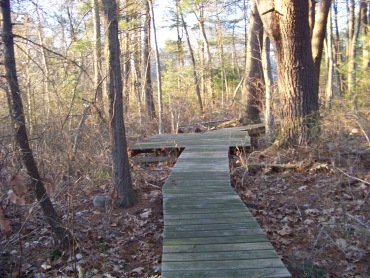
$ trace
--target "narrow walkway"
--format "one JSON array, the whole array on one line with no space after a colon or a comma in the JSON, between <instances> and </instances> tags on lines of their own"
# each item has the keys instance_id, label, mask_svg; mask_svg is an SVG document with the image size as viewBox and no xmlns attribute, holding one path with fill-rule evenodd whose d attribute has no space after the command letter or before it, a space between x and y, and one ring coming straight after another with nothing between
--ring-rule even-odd
<instances>
[{"instance_id":1,"label":"narrow walkway","mask_svg":"<svg viewBox=\"0 0 370 278\"><path fill-rule=\"evenodd\" d=\"M230 146L248 146L250 142L247 132L240 128L233 128L202 134L181 134L177 139L175 135L170 135L170 140L164 135L158 135L144 144L146 149L152 143L152 147L160 145L173 144L173 138L177 147L181 146L185 148L172 170L163 187L164 229L163 239L162 278L177 277L292 277L281 261L259 225L233 189L230 183L229 160L228 154ZM134 146L134 148L144 148L141 144Z\"/></svg>"}]
</instances>

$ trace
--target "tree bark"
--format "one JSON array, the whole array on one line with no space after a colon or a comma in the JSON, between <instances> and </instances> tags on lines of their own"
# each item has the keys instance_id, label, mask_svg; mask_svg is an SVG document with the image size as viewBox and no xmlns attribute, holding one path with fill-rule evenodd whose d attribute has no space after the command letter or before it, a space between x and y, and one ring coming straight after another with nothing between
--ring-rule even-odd
<instances>
[{"instance_id":1,"label":"tree bark","mask_svg":"<svg viewBox=\"0 0 370 278\"><path fill-rule=\"evenodd\" d=\"M266 135L268 139L271 139L273 131L274 124L273 107L272 97L273 91L273 82L271 65L270 56L270 40L267 36L266 32L264 32L263 42L262 59L263 71L265 83L265 126L266 124L265 131Z\"/></svg>"},{"instance_id":2,"label":"tree bark","mask_svg":"<svg viewBox=\"0 0 370 278\"><path fill-rule=\"evenodd\" d=\"M155 51L156 66L157 80L158 103L158 133L161 134L163 133L163 108L162 91L161 70L158 47L156 29L155 22L153 5L152 4L152 0L147 0L149 4L151 13L153 28L154 39Z\"/></svg>"},{"instance_id":3,"label":"tree bark","mask_svg":"<svg viewBox=\"0 0 370 278\"><path fill-rule=\"evenodd\" d=\"M101 25L100 22L99 9L99 5L98 0L92 0L93 16L94 41L94 53L93 57L94 65L94 79L95 95L94 99L98 102L98 106L103 108L103 97L102 99L103 93L102 84L101 79L102 81L101 72L101 63L102 59L101 50L101 33L100 29Z\"/></svg>"},{"instance_id":4,"label":"tree bark","mask_svg":"<svg viewBox=\"0 0 370 278\"><path fill-rule=\"evenodd\" d=\"M318 81L320 76L320 68L323 50L325 36L326 36L327 21L330 8L331 4L331 0L321 0L318 4L317 11L317 15L315 15L315 22L314 27L312 31L312 54L315 66L315 70Z\"/></svg>"},{"instance_id":5,"label":"tree bark","mask_svg":"<svg viewBox=\"0 0 370 278\"><path fill-rule=\"evenodd\" d=\"M154 103L152 86L151 71L151 60L150 56L151 42L150 36L151 24L150 7L148 1L145 1L145 12L144 35L143 59L143 67L144 83L143 88L145 97L145 101L147 114L150 120L152 120L156 118L155 108Z\"/></svg>"},{"instance_id":6,"label":"tree bark","mask_svg":"<svg viewBox=\"0 0 370 278\"><path fill-rule=\"evenodd\" d=\"M370 66L370 57L369 53L370 49L370 37L369 30L370 32L369 20L370 10L369 8L370 2L369 0L361 2L363 6L361 18L362 24L362 40L363 44L362 53L363 58L362 56L363 61L362 68L364 72L367 72ZM368 14L369 11L369 16Z\"/></svg>"},{"instance_id":7,"label":"tree bark","mask_svg":"<svg viewBox=\"0 0 370 278\"><path fill-rule=\"evenodd\" d=\"M362 6L360 2L358 5L358 10L355 15L355 4L354 0L350 0L350 17L348 26L349 30L348 35L348 41L347 45L348 47L347 51L348 59L348 82L347 80L348 87L348 91L350 99L352 103L352 107L355 109L357 106L357 96L355 87L356 85L356 44L359 34L360 27L361 23L361 14Z\"/></svg>"},{"instance_id":8,"label":"tree bark","mask_svg":"<svg viewBox=\"0 0 370 278\"><path fill-rule=\"evenodd\" d=\"M247 58L245 74L245 88L247 100L246 115L246 121L251 124L260 122L260 118L259 114L261 109L262 92L262 88L264 83L263 76L261 60L261 53L263 45L263 25L259 14L257 8L256 2L254 2L250 19L250 29L247 48Z\"/></svg>"},{"instance_id":9,"label":"tree bark","mask_svg":"<svg viewBox=\"0 0 370 278\"><path fill-rule=\"evenodd\" d=\"M108 49L107 56L108 81L109 107L110 124L112 141L113 173L113 184L117 187L119 198L117 205L120 207L132 207L135 203L135 197L132 184L129 161L128 158L127 147L123 114L123 100L122 91L123 91L121 70L120 61L120 50L118 36L117 5L116 0L102 0L106 25Z\"/></svg>"},{"instance_id":10,"label":"tree bark","mask_svg":"<svg viewBox=\"0 0 370 278\"><path fill-rule=\"evenodd\" d=\"M332 102L334 96L333 89L334 64L333 45L332 27L331 16L331 12L329 12L329 19L327 23L327 27L326 44L326 49L327 71L327 79L325 97L325 107L327 108L331 108Z\"/></svg>"},{"instance_id":11,"label":"tree bark","mask_svg":"<svg viewBox=\"0 0 370 278\"><path fill-rule=\"evenodd\" d=\"M9 85L11 105L10 110L13 119L15 138L17 144L20 150L22 161L31 180L31 186L42 209L47 221L60 244L64 247L68 247L69 241L69 235L67 231L63 226L61 219L55 210L51 201L45 190L44 184L39 173L38 168L29 143L23 106L16 70L16 66L14 50L14 43L12 30L11 13L9 0L0 0L3 19L3 27L4 63L6 70L6 78Z\"/></svg>"},{"instance_id":12,"label":"tree bark","mask_svg":"<svg viewBox=\"0 0 370 278\"><path fill-rule=\"evenodd\" d=\"M339 94L342 95L345 90L345 84L344 80L345 80L344 74L340 71L341 66L343 62L343 54L342 56L343 49L340 42L340 37L338 23L338 10L337 1L334 1L333 6L333 16L335 31L334 43L335 55L335 69L339 91Z\"/></svg>"},{"instance_id":13,"label":"tree bark","mask_svg":"<svg viewBox=\"0 0 370 278\"><path fill-rule=\"evenodd\" d=\"M276 50L276 55L278 66L278 80L279 90L281 97L281 136L278 144L285 146L290 145L304 145L309 143L315 127L310 120L314 111L312 109L315 105L311 103L313 99L318 98L317 81L312 55L310 30L308 17L309 15L309 8L308 1L294 0L276 0L267 1L257 0L259 12L263 21L264 27L272 41Z\"/></svg>"}]
</instances>

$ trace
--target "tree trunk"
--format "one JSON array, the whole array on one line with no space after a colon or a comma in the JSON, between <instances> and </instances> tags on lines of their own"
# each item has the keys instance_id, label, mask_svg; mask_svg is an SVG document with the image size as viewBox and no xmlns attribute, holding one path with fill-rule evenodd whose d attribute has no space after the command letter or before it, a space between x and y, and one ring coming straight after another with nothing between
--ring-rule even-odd
<instances>
[{"instance_id":1,"label":"tree trunk","mask_svg":"<svg viewBox=\"0 0 370 278\"><path fill-rule=\"evenodd\" d=\"M116 0L102 0L106 24L108 49L107 55L108 83L109 105L110 127L111 127L113 167L113 183L117 188L119 197L118 206L121 207L132 207L135 203L135 197L132 186L130 167L128 158L127 147L123 114L122 79L120 61L120 52L118 36L117 5Z\"/></svg>"},{"instance_id":2,"label":"tree trunk","mask_svg":"<svg viewBox=\"0 0 370 278\"><path fill-rule=\"evenodd\" d=\"M331 108L332 102L334 96L333 89L333 85L334 65L333 44L332 27L331 16L331 12L329 12L329 19L327 23L327 27L326 44L326 49L327 71L327 79L325 97L325 107L327 108Z\"/></svg>"},{"instance_id":3,"label":"tree trunk","mask_svg":"<svg viewBox=\"0 0 370 278\"><path fill-rule=\"evenodd\" d=\"M326 36L327 21L330 8L331 4L331 0L321 0L318 4L317 11L317 15L315 15L315 21L314 28L312 32L312 54L315 66L315 70L318 81L320 76L320 68L323 50L325 36ZM318 110L318 107L313 108ZM317 85L319 84L317 81Z\"/></svg>"},{"instance_id":4,"label":"tree trunk","mask_svg":"<svg viewBox=\"0 0 370 278\"><path fill-rule=\"evenodd\" d=\"M192 70L193 76L194 86L196 93L198 101L199 110L201 115L204 115L204 113L201 95L199 85L197 72L195 59L193 50L191 45L189 36L186 23L184 19L183 14L181 7L180 8L179 10L182 22L182 23L185 33L190 54L192 63L193 71Z\"/></svg>"},{"instance_id":5,"label":"tree trunk","mask_svg":"<svg viewBox=\"0 0 370 278\"><path fill-rule=\"evenodd\" d=\"M272 98L273 90L273 81L271 65L270 56L270 40L267 36L266 32L264 32L263 42L262 59L263 71L265 83L265 126L266 137L271 140L274 125L273 108Z\"/></svg>"},{"instance_id":6,"label":"tree trunk","mask_svg":"<svg viewBox=\"0 0 370 278\"><path fill-rule=\"evenodd\" d=\"M369 18L368 11L370 15L370 10L368 6L370 5L370 1L368 0L365 2L364 0L362 3L363 6L361 19L362 23L362 45L363 43L362 52L362 56L363 62L362 67L364 72L367 72L370 66L370 57L369 53L370 49L370 39L369 28L370 30L369 22Z\"/></svg>"},{"instance_id":7,"label":"tree trunk","mask_svg":"<svg viewBox=\"0 0 370 278\"><path fill-rule=\"evenodd\" d=\"M99 5L98 0L92 0L93 16L94 41L94 52L93 56L94 66L94 81L95 95L94 99L98 102L98 107L103 107L103 97L102 99L103 93L102 87L101 66L102 57L101 52L101 33L100 29L101 25L100 22L99 9Z\"/></svg>"},{"instance_id":8,"label":"tree trunk","mask_svg":"<svg viewBox=\"0 0 370 278\"><path fill-rule=\"evenodd\" d=\"M275 47L278 66L278 78L279 90L281 97L281 137L279 143L281 145L304 145L310 142L311 136L313 135L314 127L310 121L313 106L311 100L317 98L317 80L312 55L310 30L308 17L309 13L309 8L308 1L294 0L284 0L266 1L258 0L258 9L262 19L265 28Z\"/></svg>"},{"instance_id":9,"label":"tree trunk","mask_svg":"<svg viewBox=\"0 0 370 278\"><path fill-rule=\"evenodd\" d=\"M343 49L340 42L340 37L338 23L338 12L337 1L334 1L333 6L333 10L334 14L333 15L335 31L334 47L335 51L335 69L337 80L339 90L339 94L342 95L345 90L345 81L344 83L345 78L343 73L340 70L343 60L342 53Z\"/></svg>"},{"instance_id":10,"label":"tree trunk","mask_svg":"<svg viewBox=\"0 0 370 278\"><path fill-rule=\"evenodd\" d=\"M158 103L158 133L161 134L163 133L163 108L162 91L161 70L160 63L158 46L157 39L156 28L154 15L154 11L152 3L152 0L147 0L149 4L151 13L153 28L154 39L155 51L156 66L157 80Z\"/></svg>"},{"instance_id":11,"label":"tree trunk","mask_svg":"<svg viewBox=\"0 0 370 278\"><path fill-rule=\"evenodd\" d=\"M247 60L245 74L245 88L247 100L246 115L246 121L249 123L256 123L260 122L260 118L259 114L261 109L262 91L262 87L264 83L263 78L262 66L261 61L261 53L263 45L263 25L259 14L257 8L256 2L254 2L250 19L250 29L248 42L247 49Z\"/></svg>"},{"instance_id":12,"label":"tree trunk","mask_svg":"<svg viewBox=\"0 0 370 278\"><path fill-rule=\"evenodd\" d=\"M151 75L151 56L150 58L151 41L150 37L151 25L150 6L148 1L145 1L145 12L144 35L143 58L143 67L144 83L143 87L145 98L146 111L148 116L151 121L155 119L156 117L154 102L153 95Z\"/></svg>"},{"instance_id":13,"label":"tree trunk","mask_svg":"<svg viewBox=\"0 0 370 278\"><path fill-rule=\"evenodd\" d=\"M38 30L39 42L41 47L42 61L44 69L44 77L43 88L44 92L43 96L45 96L45 101L43 101L43 105L45 110L46 120L47 122L49 120L50 110L50 88L49 84L50 80L50 72L45 50L42 30L41 21L39 14L38 15Z\"/></svg>"},{"instance_id":14,"label":"tree trunk","mask_svg":"<svg viewBox=\"0 0 370 278\"><path fill-rule=\"evenodd\" d=\"M362 6L360 2L358 5L358 10L356 14L354 13L355 8L355 4L354 0L350 0L350 20L348 28L349 28L348 36L348 51L347 49L348 56L348 82L347 80L348 87L348 91L350 99L352 103L352 107L355 108L357 107L357 100L356 87L355 89L356 83L356 44L358 37L360 28L361 20L361 14Z\"/></svg>"},{"instance_id":15,"label":"tree trunk","mask_svg":"<svg viewBox=\"0 0 370 278\"><path fill-rule=\"evenodd\" d=\"M10 110L13 120L16 142L20 150L21 158L31 182L31 187L34 191L37 199L50 226L56 238L63 247L68 247L69 241L68 233L64 227L60 218L55 210L51 201L45 190L44 184L41 178L31 149L29 143L27 132L23 105L17 77L14 50L14 43L12 30L11 13L9 0L1 0L1 7L3 19L3 26L4 62L6 70L6 78L9 85L11 105Z\"/></svg>"},{"instance_id":16,"label":"tree trunk","mask_svg":"<svg viewBox=\"0 0 370 278\"><path fill-rule=\"evenodd\" d=\"M315 18L316 12L315 14L316 1L318 0L308 0L309 4L309 18L310 34L312 39L313 33L313 32L315 24Z\"/></svg>"}]
</instances>

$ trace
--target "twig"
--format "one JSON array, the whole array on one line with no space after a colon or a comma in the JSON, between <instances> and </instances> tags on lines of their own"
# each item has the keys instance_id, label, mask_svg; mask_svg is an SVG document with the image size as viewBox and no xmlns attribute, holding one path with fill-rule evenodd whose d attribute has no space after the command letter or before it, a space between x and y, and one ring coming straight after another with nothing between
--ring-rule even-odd
<instances>
[{"instance_id":1,"label":"twig","mask_svg":"<svg viewBox=\"0 0 370 278\"><path fill-rule=\"evenodd\" d=\"M309 258L312 258L313 252L315 248L316 247L318 242L321 237L322 231L323 233L324 226L322 226L318 236L316 239L316 240L312 248L310 253Z\"/></svg>"},{"instance_id":2,"label":"twig","mask_svg":"<svg viewBox=\"0 0 370 278\"><path fill-rule=\"evenodd\" d=\"M361 130L364 135L364 136L369 144L370 142L370 140L368 136L365 131L360 122L357 114L354 114L354 116L358 125L359 126Z\"/></svg>"},{"instance_id":3,"label":"twig","mask_svg":"<svg viewBox=\"0 0 370 278\"><path fill-rule=\"evenodd\" d=\"M339 168L335 168L344 174L346 176L355 180L361 181L362 182L368 185L370 185L370 182L368 182L359 178L352 176L348 174Z\"/></svg>"},{"instance_id":4,"label":"twig","mask_svg":"<svg viewBox=\"0 0 370 278\"><path fill-rule=\"evenodd\" d=\"M302 220L303 219L302 216L301 212L297 204L295 204L296 206L301 219Z\"/></svg>"},{"instance_id":5,"label":"twig","mask_svg":"<svg viewBox=\"0 0 370 278\"><path fill-rule=\"evenodd\" d=\"M347 216L358 223L359 224L367 229L370 229L370 226L363 222L359 219L352 215L348 213L346 213Z\"/></svg>"}]
</instances>

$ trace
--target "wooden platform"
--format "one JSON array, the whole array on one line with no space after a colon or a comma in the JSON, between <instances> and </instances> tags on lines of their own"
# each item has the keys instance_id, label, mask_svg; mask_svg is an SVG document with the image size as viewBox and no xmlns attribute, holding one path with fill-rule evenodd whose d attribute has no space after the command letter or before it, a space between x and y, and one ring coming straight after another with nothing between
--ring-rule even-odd
<instances>
[{"instance_id":1,"label":"wooden platform","mask_svg":"<svg viewBox=\"0 0 370 278\"><path fill-rule=\"evenodd\" d=\"M229 161L228 155L230 146L249 146L250 142L248 135L244 128L232 128L201 134L157 135L142 143L135 145L132 149L142 149L168 147L178 147L185 148L172 170L163 187L164 229L163 239L162 278L175 277L291 277L261 228L239 197L230 184Z\"/></svg>"}]
</instances>

